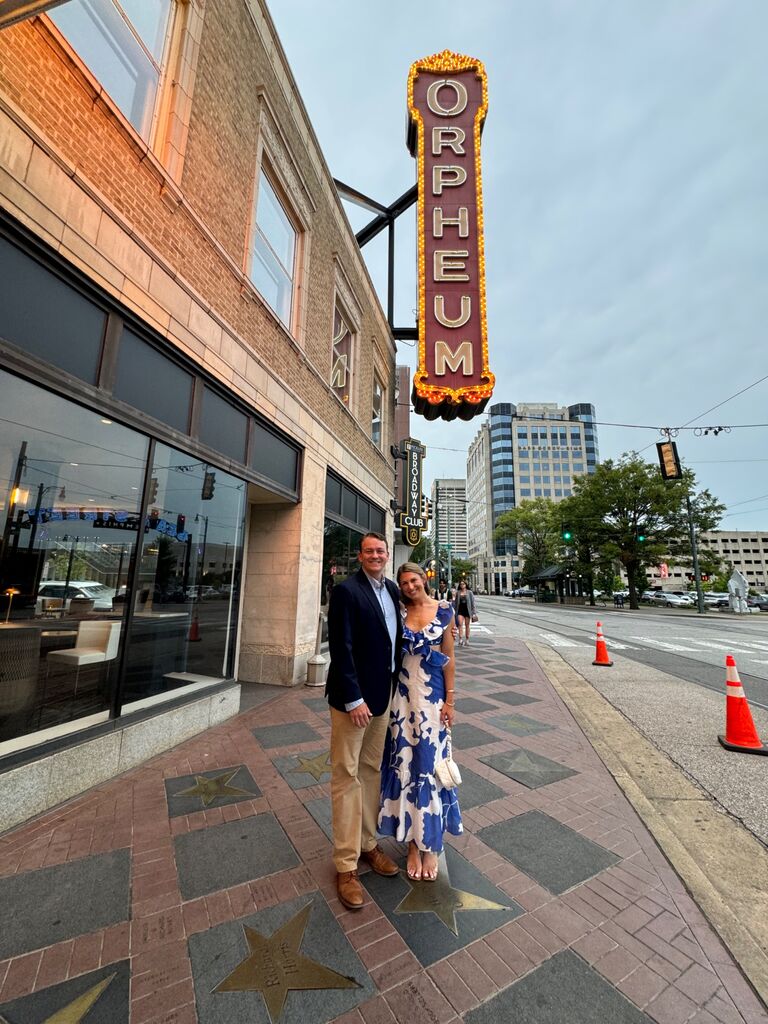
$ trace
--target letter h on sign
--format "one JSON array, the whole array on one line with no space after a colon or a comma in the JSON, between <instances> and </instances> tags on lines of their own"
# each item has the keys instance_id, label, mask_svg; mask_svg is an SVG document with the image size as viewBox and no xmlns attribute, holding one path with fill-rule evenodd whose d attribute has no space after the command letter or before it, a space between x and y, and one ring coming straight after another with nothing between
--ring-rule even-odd
<instances>
[{"instance_id":1,"label":"letter h on sign","mask_svg":"<svg viewBox=\"0 0 768 1024\"><path fill-rule=\"evenodd\" d=\"M487 80L482 62L446 51L413 63L408 81L409 147L418 160L419 328L419 361L414 377L413 399L416 412L430 419L469 419L483 411L492 394L495 381L488 360L480 148L480 137L487 109Z\"/></svg>"}]
</instances>

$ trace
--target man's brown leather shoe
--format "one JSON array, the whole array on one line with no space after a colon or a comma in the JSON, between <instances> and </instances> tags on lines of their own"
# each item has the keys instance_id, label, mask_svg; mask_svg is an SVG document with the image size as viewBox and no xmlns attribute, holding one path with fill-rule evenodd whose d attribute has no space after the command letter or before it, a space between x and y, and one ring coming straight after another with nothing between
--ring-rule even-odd
<instances>
[{"instance_id":1,"label":"man's brown leather shoe","mask_svg":"<svg viewBox=\"0 0 768 1024\"><path fill-rule=\"evenodd\" d=\"M346 872L338 872L337 877L337 891L340 902L347 908L351 910L361 909L364 903L363 891L358 878L357 871L350 871Z\"/></svg>"},{"instance_id":2,"label":"man's brown leather shoe","mask_svg":"<svg viewBox=\"0 0 768 1024\"><path fill-rule=\"evenodd\" d=\"M377 846L369 851L361 851L360 858L369 864L373 871L380 875L387 877L396 876L399 872L399 868L395 862L390 858Z\"/></svg>"}]
</instances>

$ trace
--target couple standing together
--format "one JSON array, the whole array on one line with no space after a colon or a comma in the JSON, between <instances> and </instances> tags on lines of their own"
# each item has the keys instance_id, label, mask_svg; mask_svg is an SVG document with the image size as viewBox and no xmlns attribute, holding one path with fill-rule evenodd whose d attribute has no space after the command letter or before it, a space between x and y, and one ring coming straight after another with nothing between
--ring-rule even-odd
<instances>
[{"instance_id":1,"label":"couple standing together","mask_svg":"<svg viewBox=\"0 0 768 1024\"><path fill-rule=\"evenodd\" d=\"M360 909L365 901L356 870L361 859L380 875L396 876L400 868L377 846L377 833L408 843L407 873L412 879L435 881L445 831L460 835L462 828L456 790L443 788L435 776L435 766L445 755L449 728L454 718L455 691L453 611L449 603L432 600L426 588L426 576L420 566L408 562L398 570L398 587L383 575L390 555L385 537L373 532L362 536L359 552L360 570L331 592L328 621L331 662L326 687L331 716L331 784L334 856L339 900L349 909Z\"/></svg>"}]
</instances>

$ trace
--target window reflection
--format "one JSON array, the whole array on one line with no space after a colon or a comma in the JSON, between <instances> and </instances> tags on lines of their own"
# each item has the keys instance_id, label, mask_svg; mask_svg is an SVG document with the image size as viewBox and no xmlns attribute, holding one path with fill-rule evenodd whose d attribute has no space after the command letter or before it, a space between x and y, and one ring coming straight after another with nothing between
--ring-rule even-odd
<instances>
[{"instance_id":1,"label":"window reflection","mask_svg":"<svg viewBox=\"0 0 768 1024\"><path fill-rule=\"evenodd\" d=\"M0 370L0 521L3 531L0 546L0 743L106 711L116 679L118 660L124 636L124 595L139 528L140 501L148 449L146 438Z\"/></svg>"},{"instance_id":2,"label":"window reflection","mask_svg":"<svg viewBox=\"0 0 768 1024\"><path fill-rule=\"evenodd\" d=\"M123 698L128 703L156 698L181 687L231 677L233 671L240 579L246 486L241 480L173 448L158 443L151 471L150 505L137 568L136 586Z\"/></svg>"}]
</instances>

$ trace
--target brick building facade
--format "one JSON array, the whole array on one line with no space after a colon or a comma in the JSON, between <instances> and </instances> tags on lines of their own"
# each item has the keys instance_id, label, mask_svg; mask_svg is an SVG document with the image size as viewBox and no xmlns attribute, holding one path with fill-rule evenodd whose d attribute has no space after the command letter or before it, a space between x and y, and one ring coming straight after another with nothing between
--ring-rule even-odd
<instances>
[{"instance_id":1,"label":"brick building facade","mask_svg":"<svg viewBox=\"0 0 768 1024\"><path fill-rule=\"evenodd\" d=\"M40 427L34 416L2 454L0 482L6 563L0 588L8 591L10 626L41 630L41 586L64 595L54 612L72 633L75 653L82 646L70 602L77 573L112 590L111 620L120 648L108 675L93 684L102 697L89 707L52 717L38 687L50 676L51 654L41 654L39 671L26 677L26 706L12 709L16 724L0 731L0 767L41 754L35 723L50 721L51 757L62 732L71 733L79 721L115 736L115 771L127 767L119 731L138 620L154 630L159 614L178 618L177 645L197 642L214 596L229 609L208 632L229 637L220 670L195 671L192 646L165 663L160 679L134 677L133 697L163 707L234 679L292 685L305 678L307 656L314 654L319 610L331 585L350 569L361 530L391 528L386 514L392 495L396 349L265 5L257 0L164 0L155 38L133 25L125 45L142 90L124 98L124 83L100 75L102 35L119 46L126 26L93 28L81 0L71 1L0 27L0 242L27 294L14 314L0 311L0 362L7 390L30 387L40 409L56 398L126 431L122 452L136 442L137 479L124 490L136 494L134 511L118 508L118 493L75 498L79 460L69 449L34 460L30 438ZM80 341L58 344L41 319L62 288L68 289L58 320L65 326L70 299L104 315L92 376L78 368ZM243 507L228 504L226 529L204 495L215 481L220 500L239 492ZM184 475L195 477L193 504L170 501ZM163 535L151 549L134 521ZM172 382L190 379L188 409ZM119 490L106 469L102 490ZM99 525L100 554L89 530ZM158 462L161 445L176 454ZM63 529L78 514L83 527ZM159 748L148 739L142 757Z\"/></svg>"}]
</instances>

